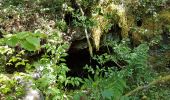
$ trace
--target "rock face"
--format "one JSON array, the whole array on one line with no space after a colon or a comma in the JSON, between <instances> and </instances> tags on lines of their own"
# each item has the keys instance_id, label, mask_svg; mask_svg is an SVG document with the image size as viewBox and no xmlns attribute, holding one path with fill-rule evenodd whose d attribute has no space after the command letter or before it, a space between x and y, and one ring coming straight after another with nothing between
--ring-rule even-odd
<instances>
[{"instance_id":1,"label":"rock face","mask_svg":"<svg viewBox=\"0 0 170 100\"><path fill-rule=\"evenodd\" d=\"M136 16L135 16L128 10L132 10L132 8L128 8L128 5L138 5L134 0L130 0L122 2L122 4L112 2L110 3L111 0L98 0L99 2L94 5L94 7L88 9L89 10L87 15L84 15L88 18L96 21L96 25L93 26L95 27L88 28L88 33L92 44L94 49L99 50L100 46L102 45L101 41L103 41L103 36L108 34L112 32L114 37L117 33L123 38L125 38L129 37L129 33L135 46L145 41L149 41L153 39L150 38L160 35L161 33L165 37L169 36L169 32L167 32L170 23L170 11L169 4L170 6L169 0L167 0L166 6L163 11L159 12L157 17L161 21L155 22L156 19L152 20L154 19L150 16L146 16L148 15L142 17L141 20L136 21ZM3 10L0 11L0 28L2 28L2 33L5 34L3 31L14 33L16 32L14 31L37 31L42 30L42 33L46 33L48 34L55 31L54 28L57 24L58 23L53 20L55 19L49 20L47 20L43 19L39 13L31 14L33 15L25 14L24 13L24 17L20 15L14 9L6 12ZM68 29L70 28L67 33L71 38L72 45L71 48L76 49L81 49L88 48L88 44L87 43L85 34L84 29L83 27L79 27L69 28L73 26L71 26L72 21L74 17L70 15L70 17L68 21L69 21ZM120 31L121 32L116 32L111 29L109 29L115 25L119 25ZM97 10L92 8L96 8L101 10L99 11L94 11ZM63 20L67 22L67 18ZM0 33L0 37L2 37L1 31ZM86 14L86 9L83 9ZM74 10L76 11L78 8ZM69 16L65 16L65 17L69 17ZM162 31L166 31L166 32L162 32ZM168 40L166 39L164 38L164 40ZM84 5L81 6L84 7ZM113 27L116 28L118 27Z\"/></svg>"},{"instance_id":2,"label":"rock face","mask_svg":"<svg viewBox=\"0 0 170 100\"><path fill-rule=\"evenodd\" d=\"M25 100L44 100L44 98L42 94L41 95L40 91L31 89L29 89L26 94L26 96L22 99Z\"/></svg>"},{"instance_id":3,"label":"rock face","mask_svg":"<svg viewBox=\"0 0 170 100\"><path fill-rule=\"evenodd\" d=\"M169 40L166 38L170 36L170 30L169 32L170 26L169 28L170 22L170 8L168 7L165 8L159 8L159 11L155 12L152 16L152 14L146 14L142 16L139 16L142 18L138 19L135 17L137 16L131 15L130 14L126 17L128 17L128 21L130 30L129 33L133 42L134 45L137 45L143 42L146 42L153 43L154 46L154 42L160 39L163 38L163 41L166 41L167 44ZM161 35L161 38L160 37Z\"/></svg>"},{"instance_id":4,"label":"rock face","mask_svg":"<svg viewBox=\"0 0 170 100\"><path fill-rule=\"evenodd\" d=\"M104 35L105 32L106 34L110 31L109 30L108 26L110 25L110 27L114 25L114 24L118 24L121 29L121 37L126 38L128 37L128 29L129 31L127 20L126 12L125 8L126 9L122 4L118 5L117 5L112 2L112 3L107 4L106 8L105 5L101 4L98 5L98 6L102 11L100 12L103 12L103 15L99 14L94 14L92 15L92 19L96 20L97 24L98 25L93 28L92 29L92 40L94 41L94 45L97 51L100 47L100 43L102 35ZM107 15L111 17L110 18L106 18Z\"/></svg>"},{"instance_id":5,"label":"rock face","mask_svg":"<svg viewBox=\"0 0 170 100\"><path fill-rule=\"evenodd\" d=\"M170 24L170 7L166 7L170 4L167 1L167 4L163 6L167 8L161 8L161 7L158 9L164 9L163 11L159 12L159 11L155 14L146 14L142 15L140 19L136 18L137 16L130 12L131 8L127 8L120 4L108 3L107 4L108 0L104 2L106 3L100 3L96 5L96 7L101 9L100 13L91 13L91 14L90 18L96 21L96 25L93 27L89 29L89 34L92 41L93 47L97 50L99 50L100 46L101 45L102 45L101 41L103 41L103 36L110 34L108 33L113 33L112 38L118 33L121 38L119 39L130 37L131 41L133 42L133 46L139 45L140 43L147 42L154 43L156 39L159 39L159 36L163 35L162 36L166 42L168 44L166 36L167 37L169 36L169 32L167 32L168 28ZM88 46L85 40L85 34L82 29L80 29L76 28L73 35L72 41L74 46L71 46L78 49L83 49L88 47ZM120 27L113 27L116 28L120 28L121 32L116 31L116 32L112 30L118 30L116 29L112 29L110 28L117 24ZM130 5L134 3L132 2L125 2ZM106 18L106 14L108 17L108 14L110 18Z\"/></svg>"},{"instance_id":6,"label":"rock face","mask_svg":"<svg viewBox=\"0 0 170 100\"><path fill-rule=\"evenodd\" d=\"M128 33L129 29L128 26L126 13L125 9L127 9L122 5L117 5L112 2L112 3L105 4L107 5L101 4L100 3L96 6L102 10L101 13L103 14L97 13L92 13L90 17L88 18L90 18L96 22L96 25L89 29L88 30L88 34L90 38L91 42L92 45L93 43L93 48L97 50L98 51L100 47L103 36L106 35L111 32L112 34L113 32L112 27L113 29L115 25L118 25L120 29L121 28L120 32L120 36L123 38L127 38L128 37ZM83 43L88 41L85 41L85 33L83 29L84 28L75 28L68 32L72 35L72 39L71 39L73 46L70 47L72 48L83 49L88 47L87 43ZM110 16L110 18L106 18L106 16ZM116 34L117 32L113 34L117 35Z\"/></svg>"},{"instance_id":7,"label":"rock face","mask_svg":"<svg viewBox=\"0 0 170 100\"><path fill-rule=\"evenodd\" d=\"M94 15L91 17L97 21L97 26L93 27L94 28L89 29L89 35L91 39L92 45L93 43L93 48L96 48L96 50L99 50L100 46L102 43L103 36L108 35L111 33L112 33L112 39L118 34L121 38L118 39L129 37L133 43L133 46L139 45L140 43L145 42L151 42L149 43L156 41L153 39L159 39L159 36L162 36L165 43L169 43L169 39L168 38L170 33L168 28L170 27L170 10L168 9L163 10L165 11L158 12L156 18L153 18L153 16L145 16L139 20L138 21L134 20L136 19L134 15L128 14L129 15L126 14L128 11L121 14L115 13L115 9L119 9L114 7L111 5L107 5L109 6L104 9L105 11L105 13L104 14L113 12L112 17L114 18L112 19L113 20L104 18L104 16L100 15ZM76 49L83 49L88 48L88 46L85 35L84 31L81 29L76 28L73 32L72 39L71 38L72 44L71 48ZM110 26L109 30L106 30L106 26L109 26L110 24L113 26ZM114 27L117 23L118 27ZM117 18L120 20L115 21L116 19ZM116 30L118 31L113 31ZM107 11L108 9L108 13Z\"/></svg>"}]
</instances>

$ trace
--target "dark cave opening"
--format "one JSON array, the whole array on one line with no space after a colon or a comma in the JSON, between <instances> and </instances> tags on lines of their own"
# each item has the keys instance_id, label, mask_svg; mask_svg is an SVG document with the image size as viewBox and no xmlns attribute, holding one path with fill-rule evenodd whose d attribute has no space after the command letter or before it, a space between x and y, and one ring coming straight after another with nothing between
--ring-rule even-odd
<instances>
[{"instance_id":1,"label":"dark cave opening","mask_svg":"<svg viewBox=\"0 0 170 100\"><path fill-rule=\"evenodd\" d=\"M136 23L138 27L141 27L143 23L143 20L141 19L139 20L137 20Z\"/></svg>"},{"instance_id":2,"label":"dark cave opening","mask_svg":"<svg viewBox=\"0 0 170 100\"><path fill-rule=\"evenodd\" d=\"M68 51L68 56L66 58L66 63L68 67L70 70L68 73L69 76L78 77L82 77L80 78L87 77L88 74L86 70L84 69L83 68L87 65L92 65L92 63L95 64L93 60L92 62L92 58L90 56L88 49L80 49L82 50L75 51L73 52L72 50Z\"/></svg>"},{"instance_id":3,"label":"dark cave opening","mask_svg":"<svg viewBox=\"0 0 170 100\"><path fill-rule=\"evenodd\" d=\"M71 70L66 74L69 76L84 78L88 78L86 77L91 76L93 79L93 75L91 73L87 73L89 72L85 69L83 68L87 65L90 66L95 70L98 65L99 68L106 67L113 67L119 70L121 70L119 66L118 66L118 62L121 65L123 64L124 65L126 64L122 63L122 61L117 62L116 64L115 62L110 60L101 65L100 63L99 65L99 62L91 57L89 53L88 48L84 48L86 49L81 49L76 51L72 50L70 50L66 53L68 53L68 56L64 59L66 59L66 63L68 67ZM105 47L103 47L99 50L101 51L95 52L94 51L94 55L99 55L103 54L107 52L107 48ZM72 49L71 47L70 49Z\"/></svg>"}]
</instances>

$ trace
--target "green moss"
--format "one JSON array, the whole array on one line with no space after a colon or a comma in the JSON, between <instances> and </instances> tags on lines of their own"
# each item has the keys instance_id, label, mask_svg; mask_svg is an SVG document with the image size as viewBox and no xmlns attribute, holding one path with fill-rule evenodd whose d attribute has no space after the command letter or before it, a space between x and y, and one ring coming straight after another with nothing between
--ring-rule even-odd
<instances>
[{"instance_id":1,"label":"green moss","mask_svg":"<svg viewBox=\"0 0 170 100\"><path fill-rule=\"evenodd\" d=\"M162 22L166 24L170 24L170 10L164 10L166 11L162 11L159 13L159 17Z\"/></svg>"}]
</instances>

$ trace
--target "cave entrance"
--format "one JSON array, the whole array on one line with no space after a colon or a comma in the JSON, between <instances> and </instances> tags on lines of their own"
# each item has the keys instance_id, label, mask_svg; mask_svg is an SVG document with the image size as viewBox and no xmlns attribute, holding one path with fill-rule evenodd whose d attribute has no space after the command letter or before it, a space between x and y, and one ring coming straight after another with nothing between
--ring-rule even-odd
<instances>
[{"instance_id":1,"label":"cave entrance","mask_svg":"<svg viewBox=\"0 0 170 100\"><path fill-rule=\"evenodd\" d=\"M68 52L68 56L66 58L66 63L68 67L70 70L68 73L69 76L77 77L81 77L82 78L87 76L88 74L86 70L82 68L84 68L84 66L89 65L93 64L92 63L91 58L89 52L87 48L86 49L82 49L74 51L73 52L71 47L70 50Z\"/></svg>"},{"instance_id":2,"label":"cave entrance","mask_svg":"<svg viewBox=\"0 0 170 100\"><path fill-rule=\"evenodd\" d=\"M68 56L64 59L66 59L66 63L68 67L71 70L66 74L69 76L84 78L87 78L89 74L91 77L91 75L94 76L90 73L87 73L89 72L85 69L83 68L87 65L93 67L95 69L97 65L99 68L104 67L112 67L119 68L115 62L111 61L104 62L106 63L102 65L101 65L95 60L91 58L91 57L87 48L85 49L81 49L73 52L72 50L74 49L69 48L72 49L68 51ZM95 54L100 55L106 52L105 49L106 51L106 47L102 48L101 49L99 52L95 52Z\"/></svg>"}]
</instances>

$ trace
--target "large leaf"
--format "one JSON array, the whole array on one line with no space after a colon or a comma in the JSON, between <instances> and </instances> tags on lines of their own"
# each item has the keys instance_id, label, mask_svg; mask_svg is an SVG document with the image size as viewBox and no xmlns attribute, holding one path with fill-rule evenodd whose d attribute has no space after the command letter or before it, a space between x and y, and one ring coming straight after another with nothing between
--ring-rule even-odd
<instances>
[{"instance_id":1,"label":"large leaf","mask_svg":"<svg viewBox=\"0 0 170 100\"><path fill-rule=\"evenodd\" d=\"M17 45L16 44L19 42L18 38L15 37L17 36L14 36L10 37L8 40L7 38L6 44L13 47Z\"/></svg>"},{"instance_id":2,"label":"large leaf","mask_svg":"<svg viewBox=\"0 0 170 100\"><path fill-rule=\"evenodd\" d=\"M16 36L18 39L24 39L30 35L28 32L19 32L21 33L17 33Z\"/></svg>"},{"instance_id":3,"label":"large leaf","mask_svg":"<svg viewBox=\"0 0 170 100\"><path fill-rule=\"evenodd\" d=\"M40 38L35 37L31 36L30 36L26 38L26 41L33 45L37 48L41 47L40 46Z\"/></svg>"},{"instance_id":4,"label":"large leaf","mask_svg":"<svg viewBox=\"0 0 170 100\"><path fill-rule=\"evenodd\" d=\"M27 41L23 41L21 44L21 47L29 51L35 51L36 49L36 47L32 44Z\"/></svg>"},{"instance_id":5,"label":"large leaf","mask_svg":"<svg viewBox=\"0 0 170 100\"><path fill-rule=\"evenodd\" d=\"M47 34L36 32L38 33L34 33L33 35L34 37L47 38Z\"/></svg>"}]
</instances>

